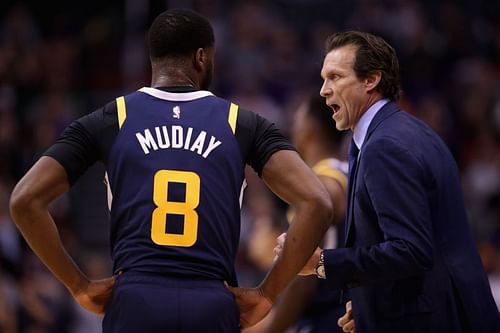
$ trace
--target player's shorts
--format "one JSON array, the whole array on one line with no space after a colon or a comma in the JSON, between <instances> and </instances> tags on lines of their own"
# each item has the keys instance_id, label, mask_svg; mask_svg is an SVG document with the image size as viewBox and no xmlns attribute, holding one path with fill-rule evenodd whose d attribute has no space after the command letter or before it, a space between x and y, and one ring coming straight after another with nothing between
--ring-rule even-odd
<instances>
[{"instance_id":1,"label":"player's shorts","mask_svg":"<svg viewBox=\"0 0 500 333\"><path fill-rule=\"evenodd\" d=\"M222 281L214 280L178 278L167 277L156 274L151 274L135 272L126 272L118 277L114 287L112 297L106 308L106 312L103 322L103 333L138 333L142 332L155 333L165 332L180 333L211 332L217 333L232 332L240 332L239 323L239 310L232 294L225 287Z\"/></svg>"}]
</instances>

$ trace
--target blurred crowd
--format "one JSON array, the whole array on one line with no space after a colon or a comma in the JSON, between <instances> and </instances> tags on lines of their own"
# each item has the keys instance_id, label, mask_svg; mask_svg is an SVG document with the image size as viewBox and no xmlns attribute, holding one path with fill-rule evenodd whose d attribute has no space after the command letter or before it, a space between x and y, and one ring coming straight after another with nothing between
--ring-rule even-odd
<instances>
[{"instance_id":1,"label":"blurred crowd","mask_svg":"<svg viewBox=\"0 0 500 333\"><path fill-rule=\"evenodd\" d=\"M0 332L100 332L100 319L78 308L61 285L55 281L22 241L9 215L8 199L13 186L72 120L90 112L118 96L149 85L149 66L144 32L154 16L168 7L189 7L207 16L215 27L217 53L213 92L263 115L278 125L285 135L289 134L293 113L308 94L319 91L324 39L335 31L351 29L364 30L381 35L394 46L399 56L404 94L400 102L406 110L428 123L450 147L460 168L471 228L475 237L497 301L500 308L500 2L483 0L440 1L394 0L272 0L230 1L226 0L158 1L126 0L99 2L93 1L56 3L53 10L46 1L4 2L0 5ZM74 187L51 208L67 249L91 278L99 278L111 274L108 243L108 219L102 164L90 169ZM286 227L286 204L268 192L255 174L249 169L247 175L249 184L242 209L242 234L237 266L240 285L255 285L272 263L274 240Z\"/></svg>"}]
</instances>

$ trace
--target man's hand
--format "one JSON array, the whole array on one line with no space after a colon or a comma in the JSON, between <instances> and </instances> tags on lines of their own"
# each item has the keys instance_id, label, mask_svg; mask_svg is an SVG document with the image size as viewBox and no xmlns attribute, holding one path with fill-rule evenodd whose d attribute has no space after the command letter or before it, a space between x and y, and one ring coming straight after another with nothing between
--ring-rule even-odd
<instances>
[{"instance_id":1,"label":"man's hand","mask_svg":"<svg viewBox=\"0 0 500 333\"><path fill-rule=\"evenodd\" d=\"M236 301L240 309L240 323L241 329L247 328L253 326L261 320L268 314L272 307L272 302L269 298L265 296L260 288L245 288L231 287L227 285L225 286L235 295Z\"/></svg>"},{"instance_id":2,"label":"man's hand","mask_svg":"<svg viewBox=\"0 0 500 333\"><path fill-rule=\"evenodd\" d=\"M338 321L338 325L342 328L344 332L355 333L356 333L355 322L352 313L352 304L349 300L346 304L346 312Z\"/></svg>"},{"instance_id":3,"label":"man's hand","mask_svg":"<svg viewBox=\"0 0 500 333\"><path fill-rule=\"evenodd\" d=\"M102 315L105 313L104 309L112 294L113 286L116 280L115 276L109 278L100 280L94 280L90 281L82 286L82 288L75 292L73 295L74 298L80 306L96 314Z\"/></svg>"},{"instance_id":4,"label":"man's hand","mask_svg":"<svg viewBox=\"0 0 500 333\"><path fill-rule=\"evenodd\" d=\"M318 247L315 251L311 257L302 269L302 270L297 274L301 276L316 275L316 268L318 264L320 256L322 249ZM279 257L283 249L287 234L283 232L277 239L278 245L274 248L275 260Z\"/></svg>"}]
</instances>

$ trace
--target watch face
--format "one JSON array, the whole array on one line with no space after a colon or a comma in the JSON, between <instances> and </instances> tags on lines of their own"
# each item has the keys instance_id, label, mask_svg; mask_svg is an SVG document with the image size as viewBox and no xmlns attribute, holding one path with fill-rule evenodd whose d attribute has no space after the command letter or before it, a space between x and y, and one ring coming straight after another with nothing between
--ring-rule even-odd
<instances>
[{"instance_id":1,"label":"watch face","mask_svg":"<svg viewBox=\"0 0 500 333\"><path fill-rule=\"evenodd\" d=\"M321 265L317 267L316 272L319 278L325 279L326 277L325 269L323 265Z\"/></svg>"}]
</instances>

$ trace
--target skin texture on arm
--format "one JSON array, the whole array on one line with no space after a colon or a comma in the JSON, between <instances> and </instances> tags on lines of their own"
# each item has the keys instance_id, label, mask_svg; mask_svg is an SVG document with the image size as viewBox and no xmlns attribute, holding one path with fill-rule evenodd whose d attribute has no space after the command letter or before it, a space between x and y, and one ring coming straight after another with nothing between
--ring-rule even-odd
<instances>
[{"instance_id":1,"label":"skin texture on arm","mask_svg":"<svg viewBox=\"0 0 500 333\"><path fill-rule=\"evenodd\" d=\"M272 311L272 320L267 321L267 327L262 332L283 332L294 324L299 319L313 295L319 282L317 276L308 276L306 277L296 277L289 287L284 291L279 300L274 307ZM343 221L346 207L346 194L339 182L330 177L319 176L319 178L329 193L331 201L335 214L332 224L337 225Z\"/></svg>"},{"instance_id":2,"label":"skin texture on arm","mask_svg":"<svg viewBox=\"0 0 500 333\"><path fill-rule=\"evenodd\" d=\"M313 294L319 282L318 278L315 276L308 276L304 277L300 276L295 278L289 286L285 290L278 300L269 316L272 317L267 322L267 327L261 331L264 332L276 332L274 333L284 332L294 324L300 318Z\"/></svg>"},{"instance_id":3,"label":"skin texture on arm","mask_svg":"<svg viewBox=\"0 0 500 333\"><path fill-rule=\"evenodd\" d=\"M115 278L113 277L103 280L91 281L85 276L67 253L62 243L56 226L48 210L49 205L70 188L64 168L54 158L43 156L35 164L19 182L13 191L10 201L11 214L18 228L33 251L50 270L66 287L80 305L88 310L98 314L104 313L104 306L110 296Z\"/></svg>"},{"instance_id":4,"label":"skin texture on arm","mask_svg":"<svg viewBox=\"0 0 500 333\"><path fill-rule=\"evenodd\" d=\"M304 163L297 153L293 151L284 150L274 153L263 168L262 177L264 181L272 191L295 209L295 215L289 229L287 238L281 254L260 286L256 288L229 288L235 293L236 299L240 307L242 328L252 326L263 318L269 311L273 302L278 295L292 280L305 264L319 243L330 223L333 211L331 202L325 188L309 167Z\"/></svg>"}]
</instances>

